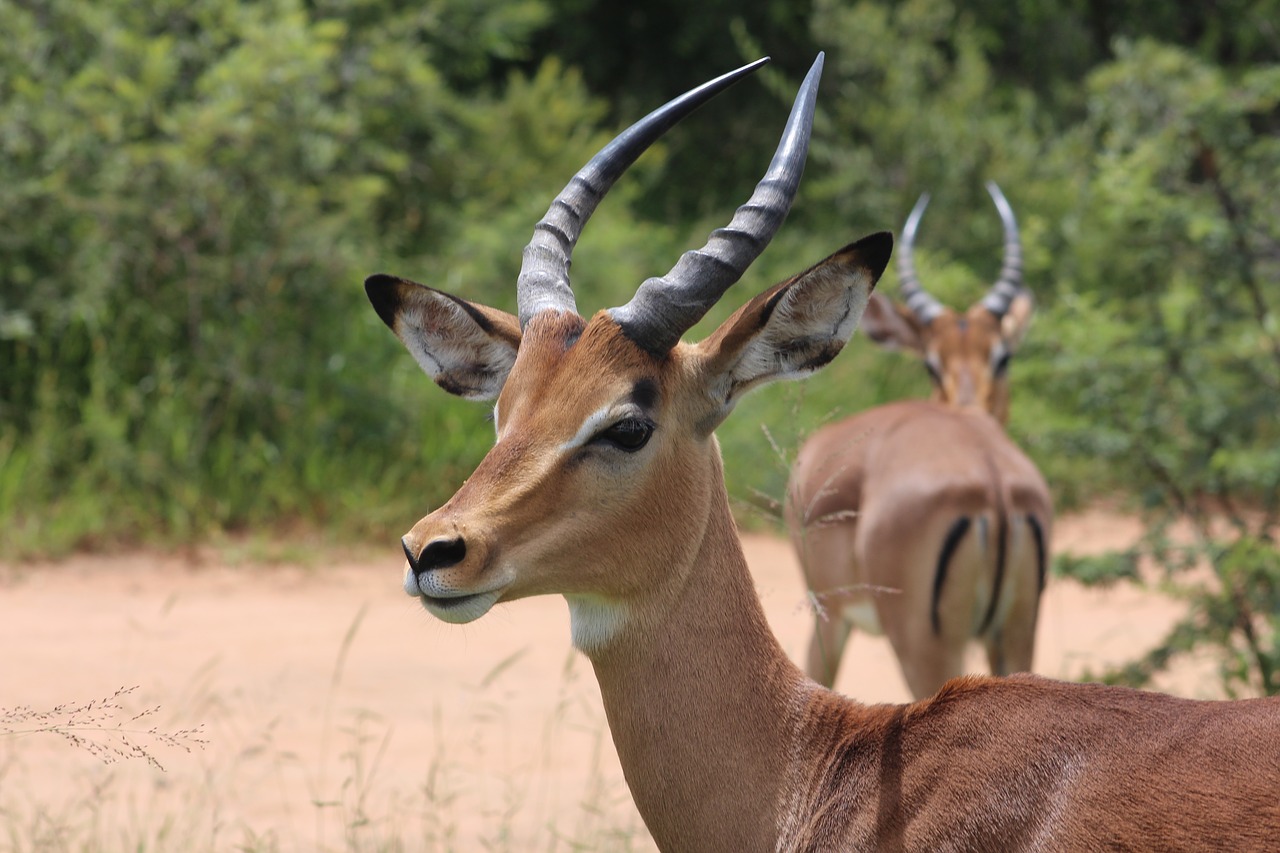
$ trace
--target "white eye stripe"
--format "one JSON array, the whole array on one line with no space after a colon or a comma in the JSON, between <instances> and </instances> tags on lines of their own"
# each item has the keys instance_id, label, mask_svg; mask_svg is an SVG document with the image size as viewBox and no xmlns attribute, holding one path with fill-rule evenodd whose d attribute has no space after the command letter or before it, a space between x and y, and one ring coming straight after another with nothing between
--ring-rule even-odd
<instances>
[{"instance_id":1,"label":"white eye stripe","mask_svg":"<svg viewBox=\"0 0 1280 853\"><path fill-rule=\"evenodd\" d=\"M574 436L560 446L561 453L577 449L583 446L600 431L603 426L611 421L616 411L616 404L609 404L588 416Z\"/></svg>"}]
</instances>

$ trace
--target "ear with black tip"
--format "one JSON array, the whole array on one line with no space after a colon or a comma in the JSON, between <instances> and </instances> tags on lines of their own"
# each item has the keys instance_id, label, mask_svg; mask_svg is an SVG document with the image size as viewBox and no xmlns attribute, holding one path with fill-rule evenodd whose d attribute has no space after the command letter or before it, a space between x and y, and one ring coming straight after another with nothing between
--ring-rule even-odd
<instances>
[{"instance_id":1,"label":"ear with black tip","mask_svg":"<svg viewBox=\"0 0 1280 853\"><path fill-rule=\"evenodd\" d=\"M892 235L884 231L849 245L802 273L766 291L741 308L696 348L700 356L712 408L703 424L708 432L721 422L744 393L773 380L803 378L833 359L848 341L862 315L872 291L888 263L892 248Z\"/></svg>"},{"instance_id":2,"label":"ear with black tip","mask_svg":"<svg viewBox=\"0 0 1280 853\"><path fill-rule=\"evenodd\" d=\"M461 299L415 282L380 273L365 279L365 291L378 315L403 343L426 373L447 392L472 400L496 400L514 362L521 339L520 325L516 317L505 312Z\"/></svg>"}]
</instances>

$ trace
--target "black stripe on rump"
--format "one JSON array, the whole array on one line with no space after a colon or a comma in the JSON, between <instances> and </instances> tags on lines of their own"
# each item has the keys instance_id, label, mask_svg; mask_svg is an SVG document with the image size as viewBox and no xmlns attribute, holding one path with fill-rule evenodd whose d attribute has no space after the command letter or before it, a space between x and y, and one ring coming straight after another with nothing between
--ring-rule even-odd
<instances>
[{"instance_id":1,"label":"black stripe on rump","mask_svg":"<svg viewBox=\"0 0 1280 853\"><path fill-rule=\"evenodd\" d=\"M934 580L931 611L931 621L933 630L936 635L940 634L940 627L939 604L942 590L951 559L960 542L971 526L970 517L964 516L956 520L948 531L939 554Z\"/></svg>"},{"instance_id":2,"label":"black stripe on rump","mask_svg":"<svg viewBox=\"0 0 1280 853\"><path fill-rule=\"evenodd\" d=\"M1038 593L1044 593L1047 577L1047 552L1044 531L1039 519L1034 514L1028 514L1027 520L1035 541L1037 560Z\"/></svg>"}]
</instances>

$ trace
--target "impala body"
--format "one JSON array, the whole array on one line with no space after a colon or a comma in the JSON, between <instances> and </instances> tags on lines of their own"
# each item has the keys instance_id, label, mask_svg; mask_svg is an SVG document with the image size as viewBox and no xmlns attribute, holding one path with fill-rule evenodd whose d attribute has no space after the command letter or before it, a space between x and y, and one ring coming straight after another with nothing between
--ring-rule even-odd
<instances>
[{"instance_id":1,"label":"impala body","mask_svg":"<svg viewBox=\"0 0 1280 853\"><path fill-rule=\"evenodd\" d=\"M862 324L869 337L887 347L909 349L924 361L934 382L934 399L883 405L819 429L799 451L788 489L787 522L815 607L815 625L806 667L811 678L831 687L853 627L888 636L913 696L924 699L963 671L966 646L973 637L982 640L993 674L1031 671L1039 600L1045 581L1052 522L1052 503L1047 485L1035 466L1001 429L1008 412L1008 365L1032 314L1032 300L1021 284L1020 241L1012 210L996 185L988 184L1005 224L1005 254L1000 277L985 297L963 314L944 307L919 284L912 259L912 243L929 196L923 196L908 219L898 257L904 303L873 294Z\"/></svg>"},{"instance_id":2,"label":"impala body","mask_svg":"<svg viewBox=\"0 0 1280 853\"><path fill-rule=\"evenodd\" d=\"M749 301L700 344L679 339L762 252L790 206L803 167L822 57L801 88L773 163L751 199L703 249L686 254L666 276L645 281L628 304L584 319L577 312L567 278L570 253L598 200L642 149L689 110L755 66L712 81L644 118L598 154L568 185L536 228L517 283L517 317L388 275L371 276L365 287L378 313L442 388L469 398L496 400L497 443L458 492L405 535L405 590L445 622L471 622L499 603L537 594L561 594L569 603L573 642L593 664L621 765L640 812L661 849L674 851L1095 849L1099 837L1152 847L1194 844L1259 849L1275 840L1279 707L1274 703L1198 704L1132 691L1062 684L1034 678L958 681L925 704L866 708L812 683L784 654L766 623L736 534L713 431L743 393L763 381L805 375L831 359L847 341L891 252L891 236L881 233L854 243Z\"/></svg>"}]
</instances>

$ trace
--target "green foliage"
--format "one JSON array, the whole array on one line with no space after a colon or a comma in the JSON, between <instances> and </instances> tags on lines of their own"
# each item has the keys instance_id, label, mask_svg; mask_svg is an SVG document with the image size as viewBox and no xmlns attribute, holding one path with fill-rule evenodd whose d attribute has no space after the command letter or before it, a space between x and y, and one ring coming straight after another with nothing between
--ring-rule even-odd
<instances>
[{"instance_id":1,"label":"green foliage","mask_svg":"<svg viewBox=\"0 0 1280 853\"><path fill-rule=\"evenodd\" d=\"M627 8L599 0L286 0L132 4L119 0L0 0L0 471L0 531L12 557L149 537L179 542L218 531L294 523L338 537L391 536L452 493L491 442L484 411L434 390L365 305L360 279L389 270L510 310L520 248L554 192L613 131L678 91L765 51L776 66L717 100L642 159L601 206L575 256L575 287L584 312L619 302L726 219L763 170L797 79L818 47L829 53L808 174L791 221L747 277L691 336L702 334L751 294L870 231L897 227L921 191L934 193L917 245L920 274L939 298L959 307L978 300L999 267L1000 225L981 182L997 179L1017 209L1039 318L1013 369L1012 433L1048 475L1060 508L1119 492L1147 512L1153 527L1141 552L1191 604L1191 616L1132 676L1137 679L1207 636L1222 653L1232 685L1276 690L1276 531L1280 509L1280 202L1280 43L1275 38L1276 0L1235 0L1199 11L1152 2L1110 6L1073 0L929 0L740 4ZM782 494L791 454L817 424L890 399L927 393L920 366L856 340L841 358L804 386L770 388L746 400L720 432L732 495L765 509ZM1130 567L1129 557L1062 565L1072 573Z\"/></svg>"},{"instance_id":2,"label":"green foliage","mask_svg":"<svg viewBox=\"0 0 1280 853\"><path fill-rule=\"evenodd\" d=\"M1216 654L1221 682L1231 696L1280 694L1280 634L1275 627L1280 608L1280 554L1273 541L1243 534L1233 538L1204 541L1194 546L1170 546L1167 542L1153 547L1163 567L1175 577L1167 588L1188 602L1188 613L1174 624L1159 644L1127 664L1103 675L1107 682L1138 686L1145 685L1179 656L1191 654L1207 646ZM1176 575L1203 564L1212 567L1212 577L1188 581Z\"/></svg>"},{"instance_id":3,"label":"green foliage","mask_svg":"<svg viewBox=\"0 0 1280 853\"><path fill-rule=\"evenodd\" d=\"M1165 574L1172 589L1189 601L1190 613L1157 649L1122 674L1125 680L1141 682L1175 656L1207 642L1222 654L1224 684L1237 688L1280 693L1275 664L1280 621L1280 551L1274 538L1280 516L1280 427L1275 416L1280 398L1280 344L1275 285L1280 269L1280 212L1270 189L1280 177L1280 152L1274 132L1280 98L1280 67L1262 67L1231 75L1177 48L1144 42L1118 45L1118 59L1094 72L1087 82L1089 119L1068 144L1092 151L1092 172L1074 227L1074 249L1063 269L1064 299L1055 307L1054 332L1043 374L1066 405L1086 415L1080 422L1059 427L1063 442L1104 462L1111 480L1139 498L1151 522L1143 550Z\"/></svg>"},{"instance_id":4,"label":"green foliage","mask_svg":"<svg viewBox=\"0 0 1280 853\"><path fill-rule=\"evenodd\" d=\"M1109 587L1121 581L1141 582L1141 577L1138 570L1138 555L1136 551L1131 550L1084 556L1062 553L1054 556L1052 569L1055 576L1070 578L1086 586Z\"/></svg>"},{"instance_id":5,"label":"green foliage","mask_svg":"<svg viewBox=\"0 0 1280 853\"><path fill-rule=\"evenodd\" d=\"M78 544L156 534L180 537L292 517L350 533L402 522L395 495L439 500L483 451L486 430L474 413L438 400L413 405L422 388L366 305L358 281L388 257L432 252L441 264L475 248L465 234L470 222L508 205L547 165L555 176L571 171L599 140L583 132L600 109L554 60L501 92L456 93L432 60L439 46L438 18L488 26L479 6L439 3L403 11L357 3L304 4L290 0L250 5L214 0L140 12L134 4L63 1L32 9L6 2L0 10L10 28L0 54L0 249L4 257L0 313L0 517L13 551L56 552ZM542 18L499 4L482 53L456 59L458 76L484 57L518 54L519 38ZM528 145L493 156L495 128L514 126ZM439 474L425 496L413 471L422 463ZM460 212L456 199L486 198Z\"/></svg>"}]
</instances>

